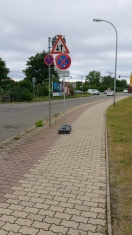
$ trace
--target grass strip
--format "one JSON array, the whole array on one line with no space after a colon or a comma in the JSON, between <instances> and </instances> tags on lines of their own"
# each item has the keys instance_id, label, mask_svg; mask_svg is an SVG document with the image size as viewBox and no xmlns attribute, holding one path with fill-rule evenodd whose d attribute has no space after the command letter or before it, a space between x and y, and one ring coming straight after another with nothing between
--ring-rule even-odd
<instances>
[{"instance_id":1,"label":"grass strip","mask_svg":"<svg viewBox=\"0 0 132 235\"><path fill-rule=\"evenodd\" d=\"M111 203L112 225L113 235L128 235L132 234L132 96L117 102L115 106L110 106L107 111L107 119L108 141L109 164L110 176L110 183L111 199Z\"/></svg>"}]
</instances>

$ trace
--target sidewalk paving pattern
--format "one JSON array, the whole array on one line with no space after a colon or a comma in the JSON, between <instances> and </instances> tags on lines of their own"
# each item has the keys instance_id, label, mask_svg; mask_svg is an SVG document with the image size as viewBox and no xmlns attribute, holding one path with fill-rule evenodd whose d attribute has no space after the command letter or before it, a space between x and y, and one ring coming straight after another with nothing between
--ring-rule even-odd
<instances>
[{"instance_id":1,"label":"sidewalk paving pattern","mask_svg":"<svg viewBox=\"0 0 132 235\"><path fill-rule=\"evenodd\" d=\"M39 128L27 134L18 140L5 145L0 151L0 235L81 235L99 235L106 234L106 170L105 147L105 113L107 108L111 103L111 99L107 101L101 101L95 102L95 105L87 104L68 112L66 116L67 124L72 124L72 130L70 134L57 134L58 127L64 122L61 117L51 128L47 127Z\"/></svg>"}]
</instances>

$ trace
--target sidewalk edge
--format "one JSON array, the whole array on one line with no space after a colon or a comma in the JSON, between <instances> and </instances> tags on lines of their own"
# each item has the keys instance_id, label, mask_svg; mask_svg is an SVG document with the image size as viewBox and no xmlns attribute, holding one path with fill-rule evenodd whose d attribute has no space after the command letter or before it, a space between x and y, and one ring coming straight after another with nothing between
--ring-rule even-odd
<instances>
[{"instance_id":1,"label":"sidewalk edge","mask_svg":"<svg viewBox=\"0 0 132 235\"><path fill-rule=\"evenodd\" d=\"M109 167L109 162L108 157L109 159L108 152L108 143L107 139L108 140L107 125L105 125L106 127L105 135L106 137L106 200L107 206L106 204L107 208L107 223L108 235L112 235L112 228L111 217L111 213L110 198L110 182ZM106 119L105 122L106 124ZM105 114L106 116L106 113Z\"/></svg>"}]
</instances>

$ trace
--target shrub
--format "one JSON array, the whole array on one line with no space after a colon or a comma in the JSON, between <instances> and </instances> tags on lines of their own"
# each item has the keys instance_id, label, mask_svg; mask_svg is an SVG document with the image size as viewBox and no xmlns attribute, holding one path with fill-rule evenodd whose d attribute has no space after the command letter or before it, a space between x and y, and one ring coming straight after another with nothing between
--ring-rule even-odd
<instances>
[{"instance_id":1,"label":"shrub","mask_svg":"<svg viewBox=\"0 0 132 235\"><path fill-rule=\"evenodd\" d=\"M44 124L42 120L39 120L35 123L36 127L42 127Z\"/></svg>"}]
</instances>

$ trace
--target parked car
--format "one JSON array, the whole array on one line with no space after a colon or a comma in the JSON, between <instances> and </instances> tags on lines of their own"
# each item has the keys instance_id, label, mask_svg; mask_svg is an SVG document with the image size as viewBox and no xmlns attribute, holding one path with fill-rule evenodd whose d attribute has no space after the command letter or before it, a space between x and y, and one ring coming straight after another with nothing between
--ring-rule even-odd
<instances>
[{"instance_id":1,"label":"parked car","mask_svg":"<svg viewBox=\"0 0 132 235\"><path fill-rule=\"evenodd\" d=\"M96 95L100 95L100 92L96 89L88 89L87 93L90 94Z\"/></svg>"},{"instance_id":2,"label":"parked car","mask_svg":"<svg viewBox=\"0 0 132 235\"><path fill-rule=\"evenodd\" d=\"M107 90L107 96L114 96L114 91L109 90L108 92Z\"/></svg>"},{"instance_id":3,"label":"parked car","mask_svg":"<svg viewBox=\"0 0 132 235\"><path fill-rule=\"evenodd\" d=\"M122 91L124 92L122 93L128 93L128 90L126 89Z\"/></svg>"},{"instance_id":4,"label":"parked car","mask_svg":"<svg viewBox=\"0 0 132 235\"><path fill-rule=\"evenodd\" d=\"M77 94L82 94L84 93L80 90L75 90L74 93Z\"/></svg>"}]
</instances>

